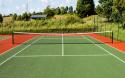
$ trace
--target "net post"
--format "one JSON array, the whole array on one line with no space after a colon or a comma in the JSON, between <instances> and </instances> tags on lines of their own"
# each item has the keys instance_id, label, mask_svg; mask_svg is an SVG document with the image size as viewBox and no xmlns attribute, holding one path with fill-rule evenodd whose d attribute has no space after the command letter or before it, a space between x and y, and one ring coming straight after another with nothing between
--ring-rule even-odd
<instances>
[{"instance_id":1,"label":"net post","mask_svg":"<svg viewBox=\"0 0 125 78\"><path fill-rule=\"evenodd\" d=\"M14 32L12 32L12 43L14 46Z\"/></svg>"},{"instance_id":2,"label":"net post","mask_svg":"<svg viewBox=\"0 0 125 78\"><path fill-rule=\"evenodd\" d=\"M114 43L114 34L112 30L112 43Z\"/></svg>"}]
</instances>

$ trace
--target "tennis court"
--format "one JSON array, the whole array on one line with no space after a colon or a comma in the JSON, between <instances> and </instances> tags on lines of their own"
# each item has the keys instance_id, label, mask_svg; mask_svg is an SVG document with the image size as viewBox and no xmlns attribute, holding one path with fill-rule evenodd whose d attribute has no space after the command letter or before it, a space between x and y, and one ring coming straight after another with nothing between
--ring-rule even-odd
<instances>
[{"instance_id":1,"label":"tennis court","mask_svg":"<svg viewBox=\"0 0 125 78\"><path fill-rule=\"evenodd\" d=\"M0 60L0 78L124 78L125 76L125 58L125 54L114 48L102 42L95 38L90 35L85 34L77 35L76 34L71 36L63 34L59 35L54 35L56 36L51 35L43 36L35 35L34 37L12 49L1 55ZM14 40L16 41L13 43L20 43L21 39L19 39L19 41ZM22 34L21 36L25 38ZM106 41L109 42L113 42L111 41Z\"/></svg>"}]
</instances>

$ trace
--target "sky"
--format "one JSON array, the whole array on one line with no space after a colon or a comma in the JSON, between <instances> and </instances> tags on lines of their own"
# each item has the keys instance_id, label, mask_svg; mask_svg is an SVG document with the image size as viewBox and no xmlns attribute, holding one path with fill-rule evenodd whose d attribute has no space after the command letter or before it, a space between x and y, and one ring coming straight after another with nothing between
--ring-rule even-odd
<instances>
[{"instance_id":1,"label":"sky","mask_svg":"<svg viewBox=\"0 0 125 78\"><path fill-rule=\"evenodd\" d=\"M11 13L12 15L14 13L21 14L27 11L27 4L28 6L28 11L31 12L35 12L33 11L37 12L41 12L42 11L49 5L54 8L58 7L59 6L74 6L72 7L76 8L77 0L0 0L0 13L4 14L2 15L7 15ZM96 6L97 4L98 6L98 0L94 0Z\"/></svg>"}]
</instances>

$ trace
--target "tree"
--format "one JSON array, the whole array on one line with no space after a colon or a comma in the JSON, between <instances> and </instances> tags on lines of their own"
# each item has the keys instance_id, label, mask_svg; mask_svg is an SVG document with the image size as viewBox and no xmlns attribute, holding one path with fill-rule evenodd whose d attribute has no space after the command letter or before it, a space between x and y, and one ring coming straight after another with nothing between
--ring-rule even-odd
<instances>
[{"instance_id":1,"label":"tree","mask_svg":"<svg viewBox=\"0 0 125 78\"><path fill-rule=\"evenodd\" d=\"M61 14L65 14L66 12L65 8L63 7L61 7Z\"/></svg>"},{"instance_id":2,"label":"tree","mask_svg":"<svg viewBox=\"0 0 125 78\"><path fill-rule=\"evenodd\" d=\"M99 4L96 8L96 12L98 15L102 15L103 10Z\"/></svg>"},{"instance_id":3,"label":"tree","mask_svg":"<svg viewBox=\"0 0 125 78\"><path fill-rule=\"evenodd\" d=\"M59 6L58 8L55 9L55 14L59 15L60 13L61 15L61 11Z\"/></svg>"},{"instance_id":4,"label":"tree","mask_svg":"<svg viewBox=\"0 0 125 78\"><path fill-rule=\"evenodd\" d=\"M76 8L78 16L82 18L87 16L92 15L95 13L95 8L94 1L92 0L78 0L77 3L77 8Z\"/></svg>"},{"instance_id":5,"label":"tree","mask_svg":"<svg viewBox=\"0 0 125 78\"><path fill-rule=\"evenodd\" d=\"M118 4L119 5L120 5L125 8L125 0L117 0Z\"/></svg>"},{"instance_id":6,"label":"tree","mask_svg":"<svg viewBox=\"0 0 125 78\"><path fill-rule=\"evenodd\" d=\"M28 16L29 20L32 14L30 13L28 13ZM38 14L42 14L40 13L42 12L38 13Z\"/></svg>"},{"instance_id":7,"label":"tree","mask_svg":"<svg viewBox=\"0 0 125 78\"><path fill-rule=\"evenodd\" d=\"M108 19L109 22L112 12L112 8L114 3L113 0L99 0L100 5L97 6L96 10L97 14L102 15L104 17Z\"/></svg>"},{"instance_id":8,"label":"tree","mask_svg":"<svg viewBox=\"0 0 125 78\"><path fill-rule=\"evenodd\" d=\"M67 5L65 8L65 13L68 13L69 7Z\"/></svg>"},{"instance_id":9,"label":"tree","mask_svg":"<svg viewBox=\"0 0 125 78\"><path fill-rule=\"evenodd\" d=\"M102 15L108 19L108 22L111 18L112 21L117 22L121 21L123 19L123 15L124 13L123 12L125 11L125 7L124 3L125 5L125 0L99 0L100 5L97 6L96 11L98 14Z\"/></svg>"},{"instance_id":10,"label":"tree","mask_svg":"<svg viewBox=\"0 0 125 78\"><path fill-rule=\"evenodd\" d=\"M74 14L77 14L77 12L78 11L74 10Z\"/></svg>"},{"instance_id":11,"label":"tree","mask_svg":"<svg viewBox=\"0 0 125 78\"><path fill-rule=\"evenodd\" d=\"M50 6L47 6L45 10L44 9L44 13L48 15L48 17L51 17L55 15L55 9L54 8L50 8Z\"/></svg>"},{"instance_id":12,"label":"tree","mask_svg":"<svg viewBox=\"0 0 125 78\"><path fill-rule=\"evenodd\" d=\"M117 22L122 22L122 16L117 8L116 9L114 6L113 11L110 18L111 18L112 21Z\"/></svg>"},{"instance_id":13,"label":"tree","mask_svg":"<svg viewBox=\"0 0 125 78\"><path fill-rule=\"evenodd\" d=\"M33 15L35 15L36 14L35 10L32 14Z\"/></svg>"},{"instance_id":14,"label":"tree","mask_svg":"<svg viewBox=\"0 0 125 78\"><path fill-rule=\"evenodd\" d=\"M21 15L17 16L17 19L15 20L21 21L22 20L22 16Z\"/></svg>"},{"instance_id":15,"label":"tree","mask_svg":"<svg viewBox=\"0 0 125 78\"><path fill-rule=\"evenodd\" d=\"M73 7L71 5L69 8L69 13L73 13Z\"/></svg>"},{"instance_id":16,"label":"tree","mask_svg":"<svg viewBox=\"0 0 125 78\"><path fill-rule=\"evenodd\" d=\"M108 19L108 22L112 13L112 8L113 4L112 0L106 0L108 1L104 1L102 4L103 11L103 15Z\"/></svg>"},{"instance_id":17,"label":"tree","mask_svg":"<svg viewBox=\"0 0 125 78\"><path fill-rule=\"evenodd\" d=\"M113 6L115 6L119 11L121 15L125 9L125 0L114 0L113 4L114 2Z\"/></svg>"},{"instance_id":18,"label":"tree","mask_svg":"<svg viewBox=\"0 0 125 78\"><path fill-rule=\"evenodd\" d=\"M17 16L17 14L15 13L12 18L13 18L14 22L16 20Z\"/></svg>"},{"instance_id":19,"label":"tree","mask_svg":"<svg viewBox=\"0 0 125 78\"><path fill-rule=\"evenodd\" d=\"M0 15L0 23L4 22L3 21L3 17L1 13Z\"/></svg>"},{"instance_id":20,"label":"tree","mask_svg":"<svg viewBox=\"0 0 125 78\"><path fill-rule=\"evenodd\" d=\"M26 11L24 14L23 12L22 19L22 20L27 21L28 21L30 17L28 15Z\"/></svg>"}]
</instances>

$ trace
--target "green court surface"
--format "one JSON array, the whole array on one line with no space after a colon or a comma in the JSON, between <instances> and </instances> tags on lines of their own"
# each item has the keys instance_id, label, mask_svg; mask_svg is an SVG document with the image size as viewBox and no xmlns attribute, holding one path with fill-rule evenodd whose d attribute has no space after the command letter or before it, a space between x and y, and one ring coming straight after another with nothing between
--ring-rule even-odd
<instances>
[{"instance_id":1,"label":"green court surface","mask_svg":"<svg viewBox=\"0 0 125 78\"><path fill-rule=\"evenodd\" d=\"M61 36L63 37L36 37L17 47L12 49L4 54L3 53L0 57L0 78L124 78L125 76L125 54L110 46L106 44L103 44L95 39L89 36L73 37L67 37ZM97 42L99 43L94 43Z\"/></svg>"}]
</instances>

